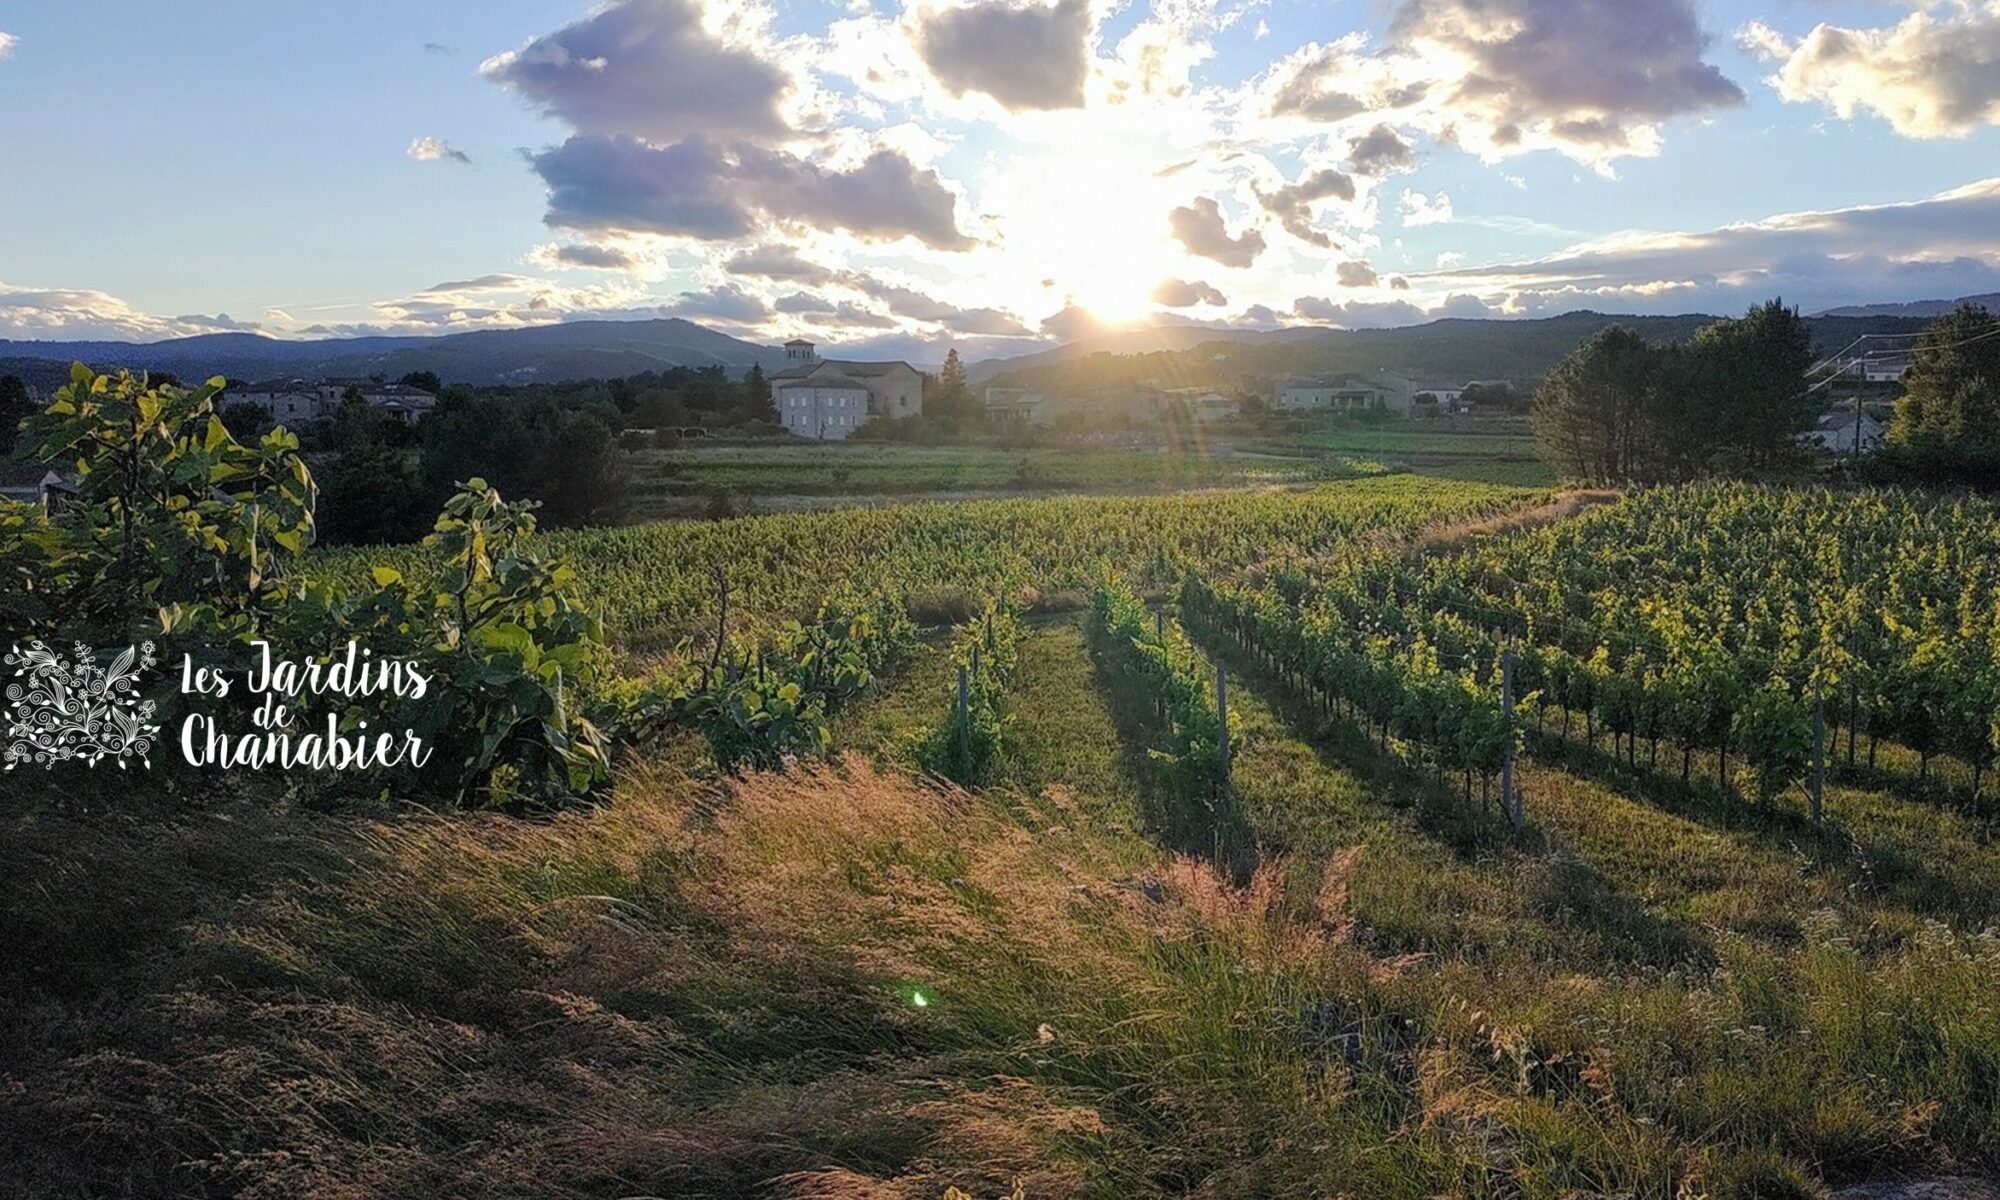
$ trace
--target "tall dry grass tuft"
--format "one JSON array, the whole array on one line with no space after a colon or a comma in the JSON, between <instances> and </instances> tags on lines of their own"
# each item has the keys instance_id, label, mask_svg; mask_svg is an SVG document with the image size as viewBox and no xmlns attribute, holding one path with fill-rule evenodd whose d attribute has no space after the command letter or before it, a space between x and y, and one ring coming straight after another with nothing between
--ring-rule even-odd
<instances>
[{"instance_id":1,"label":"tall dry grass tuft","mask_svg":"<svg viewBox=\"0 0 2000 1200\"><path fill-rule=\"evenodd\" d=\"M1440 920L1425 887L1494 889L1531 876L1512 864L1414 855L1379 823L1366 845L1299 841L1237 885L1212 865L1097 828L1074 796L969 793L855 761L701 784L656 761L630 768L614 806L533 823L481 817L367 822L226 812L143 826L46 818L0 824L6 933L67 962L8 961L0 1027L0 1194L35 1196L939 1197L955 1186L968 1196L1170 1196L1757 1195L1767 1182L2000 1160L2000 1033L1994 941L1937 925L1885 936L1855 910L1831 908L1806 920L1796 945L1718 931L1714 965L1660 969L1558 942L1570 918L1496 896L1481 901L1514 923L1412 948L1388 930Z\"/></svg>"}]
</instances>

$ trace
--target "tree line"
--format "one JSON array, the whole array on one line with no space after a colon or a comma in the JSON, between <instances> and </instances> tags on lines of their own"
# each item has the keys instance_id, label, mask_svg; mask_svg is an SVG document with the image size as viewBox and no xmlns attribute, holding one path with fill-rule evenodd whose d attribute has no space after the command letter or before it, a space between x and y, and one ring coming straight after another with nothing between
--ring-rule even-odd
<instances>
[{"instance_id":1,"label":"tree line","mask_svg":"<svg viewBox=\"0 0 2000 1200\"><path fill-rule=\"evenodd\" d=\"M1550 372L1534 396L1530 415L1545 458L1566 479L1592 483L1672 482L1717 476L1767 476L1803 466L1808 456L1799 439L1823 413L1844 399L1830 377L1815 374L1811 334L1797 310L1776 299L1702 328L1685 342L1654 343L1622 325L1609 326L1589 338ZM2000 476L2000 320L1982 307L1966 305L1934 323L1917 338L1880 454L1871 456L1864 473L1870 481L1991 487Z\"/></svg>"}]
</instances>

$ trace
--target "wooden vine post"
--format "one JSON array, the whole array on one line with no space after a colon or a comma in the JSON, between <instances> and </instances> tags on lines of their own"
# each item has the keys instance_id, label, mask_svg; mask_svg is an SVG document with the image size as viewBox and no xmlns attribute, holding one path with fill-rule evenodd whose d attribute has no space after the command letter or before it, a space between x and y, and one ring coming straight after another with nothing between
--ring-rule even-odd
<instances>
[{"instance_id":1,"label":"wooden vine post","mask_svg":"<svg viewBox=\"0 0 2000 1200\"><path fill-rule=\"evenodd\" d=\"M1218 751L1221 768L1221 796L1226 807L1231 797L1231 751L1229 731L1229 714L1226 675L1226 671L1219 659L1215 662L1216 692L1216 705L1218 713Z\"/></svg>"},{"instance_id":2,"label":"wooden vine post","mask_svg":"<svg viewBox=\"0 0 2000 1200\"><path fill-rule=\"evenodd\" d=\"M1503 757L1501 771L1501 806L1515 832L1519 833L1523 823L1522 801L1514 786L1514 770L1516 750L1516 737L1513 700L1514 654L1512 648L1503 649L1501 663L1501 703L1503 730Z\"/></svg>"},{"instance_id":3,"label":"wooden vine post","mask_svg":"<svg viewBox=\"0 0 2000 1200\"><path fill-rule=\"evenodd\" d=\"M1814 696L1812 769L1810 789L1811 815L1815 823L1823 822L1823 793L1825 769L1824 752L1826 733L1823 701L1816 683Z\"/></svg>"}]
</instances>

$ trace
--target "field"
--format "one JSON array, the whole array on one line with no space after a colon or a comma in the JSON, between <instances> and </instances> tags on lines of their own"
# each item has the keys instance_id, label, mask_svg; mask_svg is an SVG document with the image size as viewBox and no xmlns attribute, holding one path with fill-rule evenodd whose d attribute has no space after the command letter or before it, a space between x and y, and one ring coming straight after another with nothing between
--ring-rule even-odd
<instances>
[{"instance_id":1,"label":"field","mask_svg":"<svg viewBox=\"0 0 2000 1200\"><path fill-rule=\"evenodd\" d=\"M0 941L12 950L1 1017L0 1192L39 1197L126 1195L929 1198L1046 1197L1820 1197L1861 1182L2000 1174L2000 811L1990 795L2000 678L2000 512L1906 495L1708 485L1556 502L1548 490L1400 475L1290 489L935 503L558 533L542 539L604 604L624 672L651 679L701 655L725 586L746 672L785 674L802 641L784 622L885 598L899 616L869 633L866 677L828 706L830 746L775 771L721 769L692 719L625 747L611 801L543 820L402 812L291 814L232 799L172 817L36 809L0 823ZM345 550L314 562L322 578L349 579L393 555Z\"/></svg>"},{"instance_id":2,"label":"field","mask_svg":"<svg viewBox=\"0 0 2000 1200\"><path fill-rule=\"evenodd\" d=\"M916 447L863 443L709 447L673 451L647 450L633 453L635 516L689 513L720 493L743 505L772 504L771 497L900 496L923 493L1090 491L1146 491L1336 480L1383 473L1380 464L1342 456L1284 457L1216 455L1208 445L1183 449L1021 450L975 447Z\"/></svg>"}]
</instances>

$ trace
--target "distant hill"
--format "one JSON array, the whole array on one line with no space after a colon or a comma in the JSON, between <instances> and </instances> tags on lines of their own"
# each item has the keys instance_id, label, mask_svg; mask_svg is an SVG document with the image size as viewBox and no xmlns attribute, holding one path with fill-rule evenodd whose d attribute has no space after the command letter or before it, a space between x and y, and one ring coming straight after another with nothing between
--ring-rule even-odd
<instances>
[{"instance_id":1,"label":"distant hill","mask_svg":"<svg viewBox=\"0 0 2000 1200\"><path fill-rule=\"evenodd\" d=\"M1947 315L1962 304L1976 304L1991 310L2000 311L2000 293L1990 293L1951 300L1927 300L1913 302L1841 307L1827 310L1820 316L1835 317L1882 317L1935 318Z\"/></svg>"},{"instance_id":2,"label":"distant hill","mask_svg":"<svg viewBox=\"0 0 2000 1200\"><path fill-rule=\"evenodd\" d=\"M1478 379L1505 379L1524 384L1536 382L1582 342L1608 325L1621 324L1652 341L1680 341L1719 318L1710 315L1638 316L1579 311L1548 318L1511 320L1452 318L1401 328L1361 330L1298 328L1264 332L1183 327L1089 339L1030 355L978 363L969 373L975 381L1004 378L1030 386L1051 386L1051 373L1103 351L1116 355L1162 355L1148 366L1151 376L1202 384L1239 384L1262 387L1291 376L1391 371L1425 383L1458 383ZM1817 354L1832 354L1861 333L1901 333L1923 328L1927 317L1807 317Z\"/></svg>"},{"instance_id":3,"label":"distant hill","mask_svg":"<svg viewBox=\"0 0 2000 1200\"><path fill-rule=\"evenodd\" d=\"M487 385L620 377L672 366L719 367L740 376L755 362L770 371L784 364L783 350L743 341L679 318L635 321L581 321L518 329L477 331L434 337L373 337L291 340L241 333L212 334L150 343L0 341L0 363L16 362L22 369L0 367L0 373L48 375L50 361L61 366L55 382L65 379L70 361L82 361L97 366L173 372L187 381L219 374L245 380L279 375L396 377L412 371L430 370L448 383Z\"/></svg>"}]
</instances>

